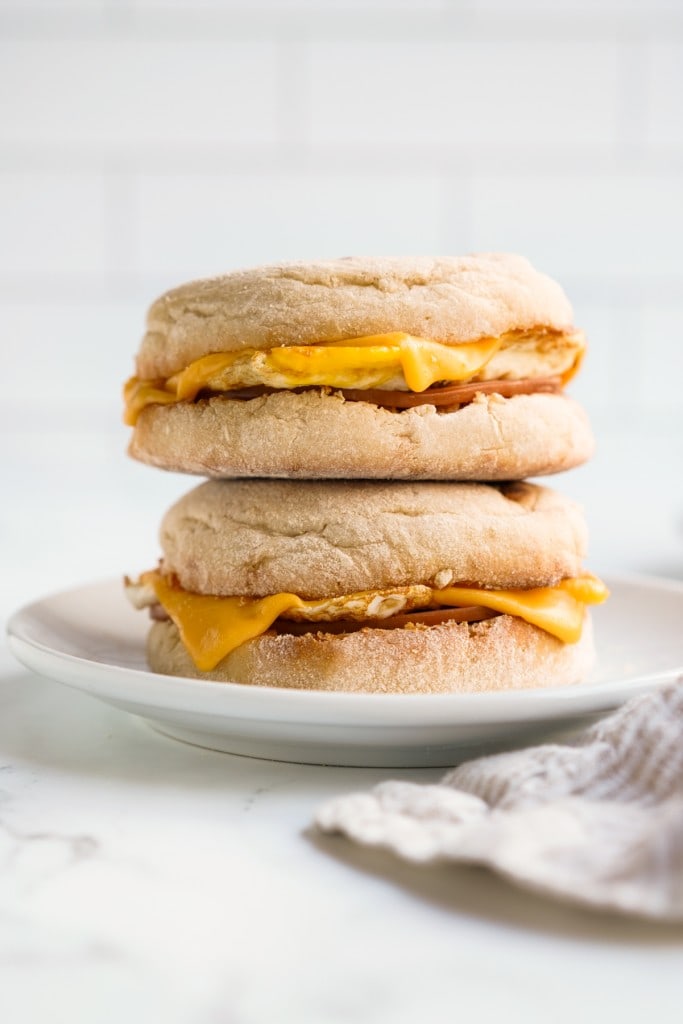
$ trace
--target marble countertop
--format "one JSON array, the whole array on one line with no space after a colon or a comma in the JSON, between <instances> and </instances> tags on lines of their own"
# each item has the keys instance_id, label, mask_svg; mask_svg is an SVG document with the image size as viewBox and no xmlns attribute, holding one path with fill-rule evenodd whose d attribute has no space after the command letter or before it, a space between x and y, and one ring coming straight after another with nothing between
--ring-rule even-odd
<instances>
[{"instance_id":1,"label":"marble countertop","mask_svg":"<svg viewBox=\"0 0 683 1024\"><path fill-rule=\"evenodd\" d=\"M77 1024L163 1021L167 1024L253 1024L285 1020L303 1024L397 1024L450 1019L524 1021L679 1021L683 987L683 929L584 912L519 891L484 871L465 868L419 869L311 832L315 809L330 796L369 787L387 777L434 781L442 770L346 769L276 763L211 752L164 738L135 718L24 670L5 649L0 649L0 1020L21 1024L47 1020ZM114 442L82 437L72 449L42 434L25 436L6 461L5 478L12 501L5 502L0 620L31 597L100 576L141 568L154 557L152 521L189 483L126 464ZM673 449L646 466L648 496L618 471L627 463L622 442L588 475L573 477L593 527L593 567L658 572L681 578L681 487L672 477Z\"/></svg>"}]
</instances>

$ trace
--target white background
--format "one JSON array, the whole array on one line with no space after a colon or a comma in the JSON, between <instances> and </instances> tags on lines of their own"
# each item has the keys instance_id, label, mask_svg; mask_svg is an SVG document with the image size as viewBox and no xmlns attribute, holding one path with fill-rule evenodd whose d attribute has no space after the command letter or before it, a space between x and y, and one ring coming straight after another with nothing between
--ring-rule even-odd
<instances>
[{"instance_id":1,"label":"white background","mask_svg":"<svg viewBox=\"0 0 683 1024\"><path fill-rule=\"evenodd\" d=\"M148 304L163 290L189 278L272 260L368 253L452 253L493 249L518 250L562 282L589 337L590 356L572 390L590 411L601 448L594 463L557 483L584 503L593 534L592 565L681 575L681 351L683 328L683 5L675 0L525 0L401 0L263 0L27 2L0 0L0 344L2 348L2 528L17 601L88 576L137 571L156 558L156 521L189 481L136 466L123 457L127 433L120 423L120 384L131 371Z\"/></svg>"}]
</instances>

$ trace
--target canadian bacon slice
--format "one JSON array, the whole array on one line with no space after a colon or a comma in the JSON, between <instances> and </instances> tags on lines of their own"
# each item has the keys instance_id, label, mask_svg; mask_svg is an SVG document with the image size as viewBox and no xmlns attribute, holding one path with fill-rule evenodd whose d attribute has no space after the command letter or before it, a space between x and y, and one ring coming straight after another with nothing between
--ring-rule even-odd
<instances>
[{"instance_id":1,"label":"canadian bacon slice","mask_svg":"<svg viewBox=\"0 0 683 1024\"><path fill-rule=\"evenodd\" d=\"M561 392L561 379L557 377L520 380L497 380L482 382L472 382L434 387L425 392L417 393L401 391L365 390L341 389L340 392L347 401L364 401L385 407L408 408L425 404L440 406L470 403L477 394L498 394L504 397L541 392L556 393Z\"/></svg>"},{"instance_id":2,"label":"canadian bacon slice","mask_svg":"<svg viewBox=\"0 0 683 1024\"><path fill-rule=\"evenodd\" d=\"M460 608L436 609L398 614L387 618L370 618L363 620L346 620L297 622L279 618L269 627L282 634L302 635L308 633L348 633L368 629L387 629L402 628L411 624L418 624L426 626L435 626L447 621L462 622L472 622L481 621L500 615L496 611L478 606L470 606Z\"/></svg>"},{"instance_id":3,"label":"canadian bacon slice","mask_svg":"<svg viewBox=\"0 0 683 1024\"><path fill-rule=\"evenodd\" d=\"M430 387L427 391L419 393L395 390L371 389L362 390L338 388L330 389L336 394L340 394L348 401L362 401L387 408L409 408L426 404L437 406L464 404L471 402L477 394L499 394L503 397L540 392L551 393L559 393L562 389L561 377L547 377L534 379L516 380L496 380ZM281 393L283 389L276 389L263 386L255 386L223 393L223 397L239 400L249 400L266 395ZM310 388L287 389L301 394Z\"/></svg>"}]
</instances>

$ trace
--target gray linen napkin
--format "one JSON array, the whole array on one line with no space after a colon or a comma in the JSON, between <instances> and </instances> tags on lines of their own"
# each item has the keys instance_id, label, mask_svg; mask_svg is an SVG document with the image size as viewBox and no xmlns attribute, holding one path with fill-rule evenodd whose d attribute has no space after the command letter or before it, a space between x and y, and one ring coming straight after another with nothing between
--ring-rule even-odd
<instances>
[{"instance_id":1,"label":"gray linen napkin","mask_svg":"<svg viewBox=\"0 0 683 1024\"><path fill-rule=\"evenodd\" d=\"M387 780L369 792L337 797L317 811L316 826L324 832L340 832L359 843L387 849L409 861L422 864L452 861L486 866L515 883L553 897L595 907L669 921L683 920L683 677L679 681L633 701L581 733L570 745L549 744L474 760L450 771L438 785L425 785Z\"/></svg>"}]
</instances>

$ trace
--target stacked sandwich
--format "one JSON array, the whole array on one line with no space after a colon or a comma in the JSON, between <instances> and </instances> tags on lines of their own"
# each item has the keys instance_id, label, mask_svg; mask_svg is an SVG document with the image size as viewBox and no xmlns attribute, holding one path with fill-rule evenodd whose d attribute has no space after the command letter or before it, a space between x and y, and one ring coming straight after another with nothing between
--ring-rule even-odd
<instances>
[{"instance_id":1,"label":"stacked sandwich","mask_svg":"<svg viewBox=\"0 0 683 1024\"><path fill-rule=\"evenodd\" d=\"M585 413L563 390L582 362L585 344L562 288L515 255L489 254L447 259L352 259L275 265L191 283L166 293L151 306L134 376L125 387L126 419L133 428L130 455L154 466L213 478L190 491L165 515L161 530L162 558L157 568L125 583L132 602L152 615L147 658L155 672L251 685L383 693L459 692L562 685L580 680L590 668L593 650L588 606L606 599L606 587L583 568L587 532L581 512L569 499L523 478L566 470L588 459L594 445Z\"/></svg>"}]
</instances>

